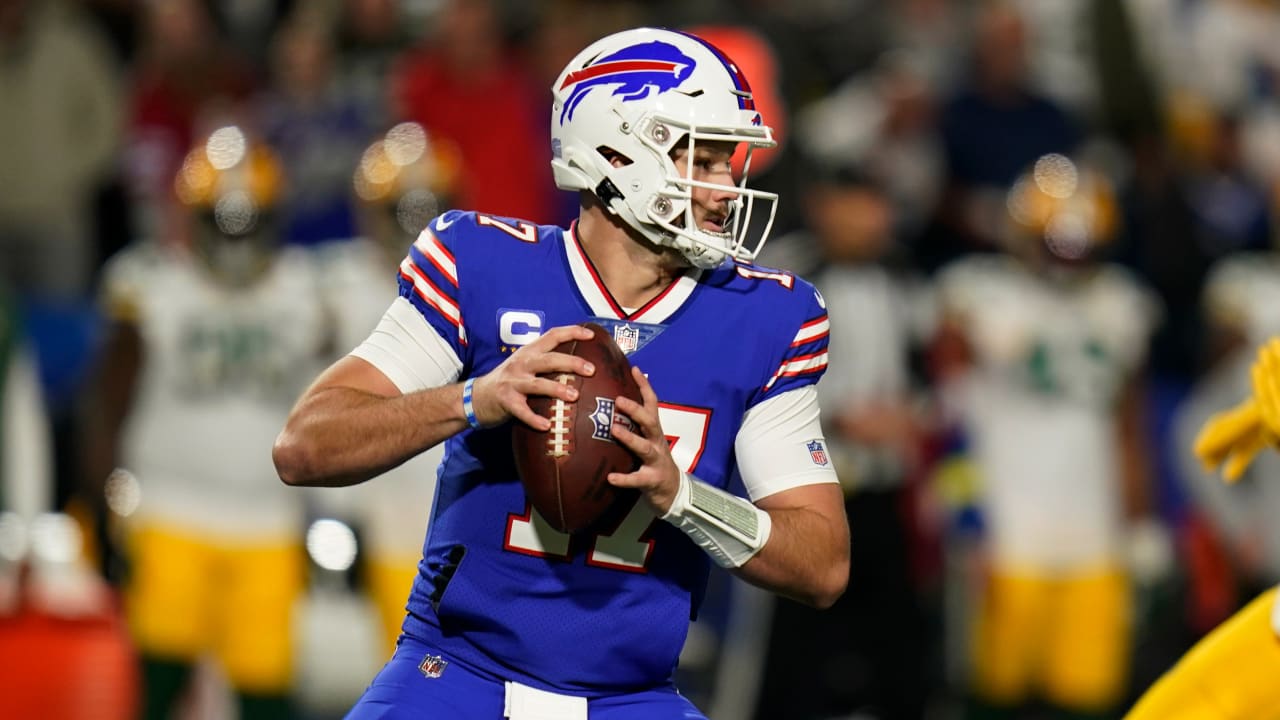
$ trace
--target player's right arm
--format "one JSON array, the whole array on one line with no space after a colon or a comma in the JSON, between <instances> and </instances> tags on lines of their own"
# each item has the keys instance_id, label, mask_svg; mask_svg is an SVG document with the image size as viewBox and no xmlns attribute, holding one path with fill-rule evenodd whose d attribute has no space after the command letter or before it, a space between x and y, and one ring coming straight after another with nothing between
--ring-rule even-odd
<instances>
[{"instance_id":1,"label":"player's right arm","mask_svg":"<svg viewBox=\"0 0 1280 720\"><path fill-rule=\"evenodd\" d=\"M445 384L406 392L372 361L350 354L334 363L313 382L295 405L273 448L273 461L282 480L292 486L343 486L361 483L392 468L468 427L462 400L462 384L448 380ZM549 421L533 412L526 399L531 395L545 395L575 401L577 390L537 376L542 373L565 372L589 375L595 370L580 358L552 351L561 342L590 339L591 331L576 325L551 329L538 339L514 353L492 371L476 379L473 391L473 408L480 426L494 426L514 418L540 430L549 430Z\"/></svg>"},{"instance_id":2,"label":"player's right arm","mask_svg":"<svg viewBox=\"0 0 1280 720\"><path fill-rule=\"evenodd\" d=\"M514 418L540 430L549 429L549 421L532 412L526 399L531 394L574 400L575 390L537 375L552 372L592 373L583 359L552 351L562 341L591 338L591 332L579 326L555 328L512 354L490 372L476 377L465 318L467 292L484 292L490 280L484 274L486 261L467 261L483 251L473 215L452 211L436 219L420 235L401 264L398 280L400 293L367 340L320 375L296 403L272 450L278 474L287 485L342 486L363 482L392 468L468 427L461 380L473 376L472 405L477 426L494 426Z\"/></svg>"}]
</instances>

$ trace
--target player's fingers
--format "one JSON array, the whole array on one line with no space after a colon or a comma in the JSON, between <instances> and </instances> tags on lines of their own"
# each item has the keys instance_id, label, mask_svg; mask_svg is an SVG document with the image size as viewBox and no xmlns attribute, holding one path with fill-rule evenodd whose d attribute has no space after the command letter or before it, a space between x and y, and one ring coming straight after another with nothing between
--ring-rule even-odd
<instances>
[{"instance_id":1,"label":"player's fingers","mask_svg":"<svg viewBox=\"0 0 1280 720\"><path fill-rule=\"evenodd\" d=\"M551 423L549 419L540 415L532 410L525 399L522 397L505 404L507 411L517 420L538 431L546 431L550 429Z\"/></svg>"},{"instance_id":2,"label":"player's fingers","mask_svg":"<svg viewBox=\"0 0 1280 720\"><path fill-rule=\"evenodd\" d=\"M535 375L547 373L572 373L583 376L589 376L593 374L595 369L593 364L583 358L559 352L547 352L530 357L525 364L525 369L530 373Z\"/></svg>"},{"instance_id":3,"label":"player's fingers","mask_svg":"<svg viewBox=\"0 0 1280 720\"><path fill-rule=\"evenodd\" d=\"M1261 419L1257 405L1251 398L1231 409L1216 413L1205 422L1198 434L1193 445L1193 452L1204 461L1216 465L1239 439L1257 427Z\"/></svg>"},{"instance_id":4,"label":"player's fingers","mask_svg":"<svg viewBox=\"0 0 1280 720\"><path fill-rule=\"evenodd\" d=\"M1234 483L1242 476L1250 464L1266 443L1263 431L1260 427L1256 432L1252 433L1236 446L1228 457L1223 468L1223 479L1229 483Z\"/></svg>"},{"instance_id":5,"label":"player's fingers","mask_svg":"<svg viewBox=\"0 0 1280 720\"><path fill-rule=\"evenodd\" d=\"M611 485L624 488L643 488L646 484L644 478L639 471L631 473L609 473L606 478Z\"/></svg>"},{"instance_id":6,"label":"player's fingers","mask_svg":"<svg viewBox=\"0 0 1280 720\"><path fill-rule=\"evenodd\" d=\"M562 343L574 340L589 340L595 335L591 330L580 325L568 325L551 328L527 346L542 351L548 350L557 346Z\"/></svg>"},{"instance_id":7,"label":"player's fingers","mask_svg":"<svg viewBox=\"0 0 1280 720\"><path fill-rule=\"evenodd\" d=\"M636 455L643 463L648 464L657 456L657 447L643 435L635 432L621 422L613 422L611 428L611 433L616 440Z\"/></svg>"},{"instance_id":8,"label":"player's fingers","mask_svg":"<svg viewBox=\"0 0 1280 720\"><path fill-rule=\"evenodd\" d=\"M520 390L525 396L537 395L561 399L568 402L576 401L580 393L572 384L575 376L570 373L562 373L552 378L534 377L521 384Z\"/></svg>"},{"instance_id":9,"label":"player's fingers","mask_svg":"<svg viewBox=\"0 0 1280 720\"><path fill-rule=\"evenodd\" d=\"M658 405L658 400L656 394L643 371L638 367L632 366L632 374L640 391L643 402L646 407L651 407L656 408Z\"/></svg>"},{"instance_id":10,"label":"player's fingers","mask_svg":"<svg viewBox=\"0 0 1280 720\"><path fill-rule=\"evenodd\" d=\"M630 418L639 427L641 434L647 437L662 437L663 434L655 405L642 405L624 396L618 396L615 401L615 405L618 411Z\"/></svg>"}]
</instances>

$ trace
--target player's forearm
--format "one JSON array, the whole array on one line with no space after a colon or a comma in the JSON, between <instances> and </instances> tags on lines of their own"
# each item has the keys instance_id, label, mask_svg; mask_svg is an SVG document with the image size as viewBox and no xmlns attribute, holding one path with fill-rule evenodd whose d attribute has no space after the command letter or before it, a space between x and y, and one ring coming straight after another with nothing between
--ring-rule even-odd
<instances>
[{"instance_id":1,"label":"player's forearm","mask_svg":"<svg viewBox=\"0 0 1280 720\"><path fill-rule=\"evenodd\" d=\"M394 397L386 397L345 387L322 388L305 397L292 412L273 449L273 459L281 479L288 485L333 487L357 484L385 472L464 429L466 422L461 410L461 385L454 384Z\"/></svg>"},{"instance_id":2,"label":"player's forearm","mask_svg":"<svg viewBox=\"0 0 1280 720\"><path fill-rule=\"evenodd\" d=\"M768 541L754 557L734 572L743 580L806 604L820 608L830 607L843 593L847 585L849 569L849 530L842 518L834 519L809 508L770 509L772 530Z\"/></svg>"}]
</instances>

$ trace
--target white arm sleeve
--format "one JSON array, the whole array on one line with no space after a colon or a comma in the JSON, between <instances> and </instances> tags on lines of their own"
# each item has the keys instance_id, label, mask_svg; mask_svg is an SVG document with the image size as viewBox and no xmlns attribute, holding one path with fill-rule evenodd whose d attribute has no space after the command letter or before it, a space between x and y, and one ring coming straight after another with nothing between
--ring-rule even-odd
<instances>
[{"instance_id":1,"label":"white arm sleeve","mask_svg":"<svg viewBox=\"0 0 1280 720\"><path fill-rule=\"evenodd\" d=\"M738 465L749 497L753 502L783 490L810 484L839 482L828 455L819 419L820 410L815 386L809 385L786 392L760 403L748 411L735 439L735 451Z\"/></svg>"},{"instance_id":2,"label":"white arm sleeve","mask_svg":"<svg viewBox=\"0 0 1280 720\"><path fill-rule=\"evenodd\" d=\"M403 394L445 385L458 380L463 364L453 349L404 297L397 297L369 337L349 354L366 360L390 379Z\"/></svg>"}]
</instances>

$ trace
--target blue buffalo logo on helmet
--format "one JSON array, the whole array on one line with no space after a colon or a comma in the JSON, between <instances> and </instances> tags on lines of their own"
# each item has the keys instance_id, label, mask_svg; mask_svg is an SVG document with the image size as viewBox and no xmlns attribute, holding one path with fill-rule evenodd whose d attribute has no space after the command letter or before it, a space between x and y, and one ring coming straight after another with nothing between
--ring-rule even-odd
<instances>
[{"instance_id":1,"label":"blue buffalo logo on helmet","mask_svg":"<svg viewBox=\"0 0 1280 720\"><path fill-rule=\"evenodd\" d=\"M576 107L587 94L599 87L617 86L612 94L627 102L647 98L652 92L663 93L676 88L688 78L696 66L694 59L684 54L676 46L660 41L654 41L628 47L597 59L566 76L559 89L563 90L575 85L560 115L560 123L571 120Z\"/></svg>"}]
</instances>

